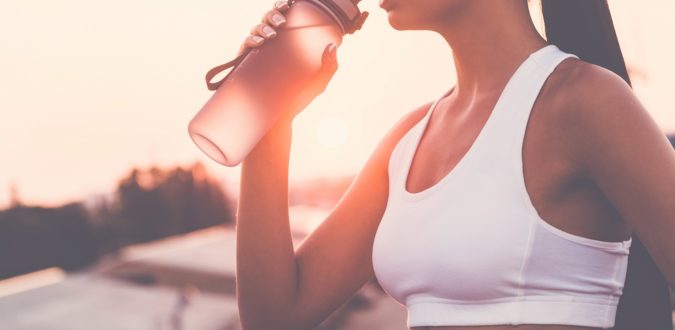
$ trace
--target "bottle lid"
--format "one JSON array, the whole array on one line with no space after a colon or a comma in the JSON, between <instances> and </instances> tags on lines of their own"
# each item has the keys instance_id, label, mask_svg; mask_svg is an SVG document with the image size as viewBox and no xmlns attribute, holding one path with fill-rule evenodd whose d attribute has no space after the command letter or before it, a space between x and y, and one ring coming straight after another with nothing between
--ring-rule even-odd
<instances>
[{"instance_id":1,"label":"bottle lid","mask_svg":"<svg viewBox=\"0 0 675 330\"><path fill-rule=\"evenodd\" d=\"M356 4L361 0L309 0L326 7L337 20L344 34L351 34L360 29L363 23L362 13ZM288 0L289 6L299 0Z\"/></svg>"}]
</instances>

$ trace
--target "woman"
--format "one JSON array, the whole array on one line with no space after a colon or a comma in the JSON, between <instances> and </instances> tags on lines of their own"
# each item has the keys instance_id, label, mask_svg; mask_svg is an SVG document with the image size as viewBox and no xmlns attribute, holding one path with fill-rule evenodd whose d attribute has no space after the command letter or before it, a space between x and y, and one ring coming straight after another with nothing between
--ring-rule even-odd
<instances>
[{"instance_id":1,"label":"woman","mask_svg":"<svg viewBox=\"0 0 675 330\"><path fill-rule=\"evenodd\" d=\"M675 286L675 183L675 156L667 139L632 92L605 1L575 0L543 1L548 40L539 35L529 15L527 0L384 0L379 5L388 12L389 23L397 30L428 30L438 32L451 46L458 82L439 98L408 113L384 136L350 187L322 224L294 251L291 240L287 203L287 182L292 120L298 111L291 112L274 126L243 162L237 221L237 294L242 324L247 329L309 329L318 324L371 279L376 278L387 292L408 308L408 326L415 330L428 329L544 329L569 330L610 328L656 329L654 321L670 312L665 299L654 309L653 301L668 293L664 280L656 275L651 283L662 296L649 298L650 309L638 315L634 308L615 315L624 284L633 233L638 235L671 286ZM278 2L242 45L242 50L260 45L282 27L287 3ZM335 47L325 48L322 71L302 99L303 106L323 91L337 68Z\"/></svg>"}]
</instances>

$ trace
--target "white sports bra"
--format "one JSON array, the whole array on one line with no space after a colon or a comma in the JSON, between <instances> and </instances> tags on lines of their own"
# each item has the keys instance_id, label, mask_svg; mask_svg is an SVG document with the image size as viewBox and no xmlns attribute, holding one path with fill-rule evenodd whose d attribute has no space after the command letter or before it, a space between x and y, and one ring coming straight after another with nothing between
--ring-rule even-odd
<instances>
[{"instance_id":1,"label":"white sports bra","mask_svg":"<svg viewBox=\"0 0 675 330\"><path fill-rule=\"evenodd\" d=\"M553 226L541 218L532 203L525 187L522 168L522 147L526 125L535 100L546 79L562 60L577 56L560 50L557 46L550 44L531 54L518 68L508 81L486 124L469 150L451 172L430 188L414 194L406 190L406 180L414 154L432 113L441 97L435 101L423 119L404 135L392 152L389 164L389 193L387 207L374 237L372 259L375 276L385 291L408 309L407 326L559 324L608 328L614 326L616 309L624 285L631 239L619 242L602 241L571 234Z\"/></svg>"}]
</instances>

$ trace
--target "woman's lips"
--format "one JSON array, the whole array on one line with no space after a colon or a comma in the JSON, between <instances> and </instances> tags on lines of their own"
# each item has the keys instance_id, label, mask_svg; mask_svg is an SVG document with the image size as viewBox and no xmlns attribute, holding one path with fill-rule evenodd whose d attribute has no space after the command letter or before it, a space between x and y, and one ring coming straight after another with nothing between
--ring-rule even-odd
<instances>
[{"instance_id":1,"label":"woman's lips","mask_svg":"<svg viewBox=\"0 0 675 330\"><path fill-rule=\"evenodd\" d=\"M380 0L379 5L381 8L386 10L391 9L391 7L393 4L392 0Z\"/></svg>"}]
</instances>

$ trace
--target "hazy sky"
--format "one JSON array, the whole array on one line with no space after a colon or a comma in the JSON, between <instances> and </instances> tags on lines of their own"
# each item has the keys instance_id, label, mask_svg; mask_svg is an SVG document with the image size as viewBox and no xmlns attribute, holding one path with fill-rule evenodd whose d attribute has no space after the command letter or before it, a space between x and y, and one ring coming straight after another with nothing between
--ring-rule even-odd
<instances>
[{"instance_id":1,"label":"hazy sky","mask_svg":"<svg viewBox=\"0 0 675 330\"><path fill-rule=\"evenodd\" d=\"M213 93L205 87L204 75L208 69L230 60L251 28L272 5L272 0L221 1L90 1L80 0L38 1L32 0L0 1L0 207L7 202L10 183L15 183L23 202L53 205L94 194L112 191L117 180L133 166L187 164L200 159L225 183L237 185L241 166L228 168L211 161L197 149L187 135L187 123ZM388 25L386 15L375 0L364 0L360 7L372 13L363 29L347 37L338 51L339 68L325 93L319 96L295 121L290 173L292 181L317 176L356 173L385 133L403 114L441 94L455 83L451 51L439 35L426 31L396 31ZM636 93L665 132L675 132L675 104L672 100L675 83L675 49L672 44L675 27L675 0L634 1L628 0L610 0L613 15L627 62L645 75L633 77ZM316 129L332 127L330 123L346 126L345 143L332 147Z\"/></svg>"}]
</instances>

